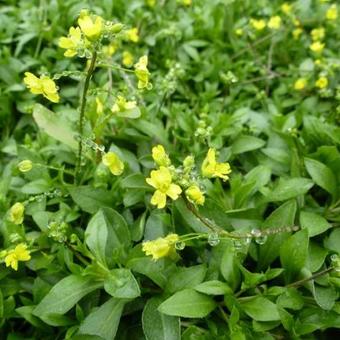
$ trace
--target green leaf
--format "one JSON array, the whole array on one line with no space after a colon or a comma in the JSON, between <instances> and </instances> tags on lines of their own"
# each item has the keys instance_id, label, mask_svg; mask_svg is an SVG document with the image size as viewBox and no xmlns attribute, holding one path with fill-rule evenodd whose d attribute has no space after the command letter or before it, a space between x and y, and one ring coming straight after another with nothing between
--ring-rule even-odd
<instances>
[{"instance_id":1,"label":"green leaf","mask_svg":"<svg viewBox=\"0 0 340 340\"><path fill-rule=\"evenodd\" d=\"M85 232L85 240L92 253L96 256L96 258L104 264L112 265L118 257L124 255L126 248L130 245L131 239L128 227L123 217L119 213L112 209L108 208L102 208L91 219Z\"/></svg>"},{"instance_id":2,"label":"green leaf","mask_svg":"<svg viewBox=\"0 0 340 340\"><path fill-rule=\"evenodd\" d=\"M140 117L141 116L141 112L139 108L139 107L136 106L135 108L122 111L119 111L115 113L117 116L125 118L136 119Z\"/></svg>"},{"instance_id":3,"label":"green leaf","mask_svg":"<svg viewBox=\"0 0 340 340\"><path fill-rule=\"evenodd\" d=\"M124 178L121 182L121 187L127 189L139 189L152 190L152 188L146 183L144 174L136 173L134 174L132 174Z\"/></svg>"},{"instance_id":4,"label":"green leaf","mask_svg":"<svg viewBox=\"0 0 340 340\"><path fill-rule=\"evenodd\" d=\"M262 229L267 229L271 228L275 230L277 228L293 226L297 207L295 201L288 201L275 210L266 220L263 225ZM287 233L279 233L274 235L269 236L265 244L260 246L259 253L259 259L258 263L259 269L264 269L276 259L279 254L280 247L284 241L290 235Z\"/></svg>"},{"instance_id":5,"label":"green leaf","mask_svg":"<svg viewBox=\"0 0 340 340\"><path fill-rule=\"evenodd\" d=\"M63 314L70 310L81 298L93 291L101 287L102 283L93 281L91 278L83 277L75 275L71 275L66 277L57 283L43 299L34 310L33 314L41 318L42 318L51 314Z\"/></svg>"},{"instance_id":6,"label":"green leaf","mask_svg":"<svg viewBox=\"0 0 340 340\"><path fill-rule=\"evenodd\" d=\"M297 196L306 194L311 187L313 186L313 182L309 179L305 178L292 178L288 179L280 179L276 187L266 196L266 200L272 202L288 200Z\"/></svg>"},{"instance_id":7,"label":"green leaf","mask_svg":"<svg viewBox=\"0 0 340 340\"><path fill-rule=\"evenodd\" d=\"M186 289L176 293L165 301L159 306L158 310L162 313L169 315L191 318L202 318L208 315L211 311L215 309L216 303L209 297L203 294L199 293L192 289Z\"/></svg>"},{"instance_id":8,"label":"green leaf","mask_svg":"<svg viewBox=\"0 0 340 340\"><path fill-rule=\"evenodd\" d=\"M197 285L193 288L197 291L208 295L219 295L232 294L232 290L231 289L226 283L216 280L210 280L212 281L207 281Z\"/></svg>"},{"instance_id":9,"label":"green leaf","mask_svg":"<svg viewBox=\"0 0 340 340\"><path fill-rule=\"evenodd\" d=\"M69 192L71 196L75 203L79 205L81 209L89 213L93 214L97 212L101 208L106 207L110 207L114 206L115 202L113 194L106 190L101 188L94 188L91 186L80 186L76 187L70 187Z\"/></svg>"},{"instance_id":10,"label":"green leaf","mask_svg":"<svg viewBox=\"0 0 340 340\"><path fill-rule=\"evenodd\" d=\"M182 290L185 288L191 288L198 284L202 282L206 274L207 269L205 265L201 264L203 265L199 265L186 268L179 268L178 271L171 275L166 286L166 290L167 290L171 293Z\"/></svg>"},{"instance_id":11,"label":"green leaf","mask_svg":"<svg viewBox=\"0 0 340 340\"><path fill-rule=\"evenodd\" d=\"M322 188L334 196L336 195L337 185L336 177L335 176L331 169L322 163L316 160L308 158L305 158L304 160L306 168L309 174L312 178L315 183Z\"/></svg>"},{"instance_id":12,"label":"green leaf","mask_svg":"<svg viewBox=\"0 0 340 340\"><path fill-rule=\"evenodd\" d=\"M311 212L307 212L301 211L300 214L300 222L301 226L303 229L307 229L308 231L309 236L312 237L318 235L322 233L328 229L332 227L331 226L327 221L326 219L319 215Z\"/></svg>"},{"instance_id":13,"label":"green leaf","mask_svg":"<svg viewBox=\"0 0 340 340\"><path fill-rule=\"evenodd\" d=\"M250 298L244 301L240 301L240 304L246 314L252 318L257 321L273 321L280 320L280 317L277 306L272 302L266 298L261 296L255 296L257 297Z\"/></svg>"},{"instance_id":14,"label":"green leaf","mask_svg":"<svg viewBox=\"0 0 340 340\"><path fill-rule=\"evenodd\" d=\"M340 229L335 229L330 233L329 237L324 240L324 246L328 249L335 251L340 255Z\"/></svg>"},{"instance_id":15,"label":"green leaf","mask_svg":"<svg viewBox=\"0 0 340 340\"><path fill-rule=\"evenodd\" d=\"M265 145L265 141L256 137L247 135L241 135L236 139L232 145L232 150L233 154L239 154L258 149L264 146Z\"/></svg>"},{"instance_id":16,"label":"green leaf","mask_svg":"<svg viewBox=\"0 0 340 340\"><path fill-rule=\"evenodd\" d=\"M158 311L158 306L162 303L162 299L156 297L148 300L144 308L142 316L142 322L144 334L147 340L181 340L180 321L178 317L166 315Z\"/></svg>"},{"instance_id":17,"label":"green leaf","mask_svg":"<svg viewBox=\"0 0 340 340\"><path fill-rule=\"evenodd\" d=\"M330 286L331 287L325 287L319 286L315 284L314 287L314 296L315 300L320 307L325 310L331 310L333 307L338 297L338 294L334 287Z\"/></svg>"},{"instance_id":18,"label":"green leaf","mask_svg":"<svg viewBox=\"0 0 340 340\"><path fill-rule=\"evenodd\" d=\"M298 232L291 236L285 241L281 247L280 253L280 257L281 263L285 271L284 273L289 283L300 271L305 265L307 259L308 253L308 245L309 241L308 236L308 231L305 229Z\"/></svg>"},{"instance_id":19,"label":"green leaf","mask_svg":"<svg viewBox=\"0 0 340 340\"><path fill-rule=\"evenodd\" d=\"M128 269L120 268L122 269L114 269L110 271L110 275L104 280L104 288L107 293L116 298L120 298L133 299L141 295L140 289L138 283L135 278L131 271Z\"/></svg>"},{"instance_id":20,"label":"green leaf","mask_svg":"<svg viewBox=\"0 0 340 340\"><path fill-rule=\"evenodd\" d=\"M230 242L226 242L225 248L221 261L220 268L222 275L226 281L229 286L233 289L236 289L239 283L240 279L240 272L238 267L238 263L237 254L234 245Z\"/></svg>"},{"instance_id":21,"label":"green leaf","mask_svg":"<svg viewBox=\"0 0 340 340\"><path fill-rule=\"evenodd\" d=\"M60 115L49 110L45 107L39 104L35 104L33 111L33 117L40 129L53 138L69 146L74 149L77 149L78 144L74 137L76 133L71 129L70 122Z\"/></svg>"},{"instance_id":22,"label":"green leaf","mask_svg":"<svg viewBox=\"0 0 340 340\"><path fill-rule=\"evenodd\" d=\"M85 319L81 325L79 331L80 334L85 334L99 336L106 340L110 340L114 339L117 331L122 312L124 307L125 301L113 298L111 298L97 309L89 314Z\"/></svg>"}]
</instances>

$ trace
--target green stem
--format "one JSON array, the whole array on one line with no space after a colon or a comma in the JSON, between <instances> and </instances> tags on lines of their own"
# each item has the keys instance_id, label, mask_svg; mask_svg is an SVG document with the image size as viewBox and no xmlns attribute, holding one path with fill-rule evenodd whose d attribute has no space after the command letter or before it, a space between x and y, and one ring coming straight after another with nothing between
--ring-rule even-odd
<instances>
[{"instance_id":1,"label":"green stem","mask_svg":"<svg viewBox=\"0 0 340 340\"><path fill-rule=\"evenodd\" d=\"M307 282L311 280L313 280L330 272L335 269L333 268L335 267L330 267L323 270L312 275L311 276L304 279L299 280L290 284L286 285L286 287L295 287L300 286Z\"/></svg>"},{"instance_id":2,"label":"green stem","mask_svg":"<svg viewBox=\"0 0 340 340\"><path fill-rule=\"evenodd\" d=\"M78 152L78 156L75 174L75 180L78 184L79 182L79 174L81 166L82 156L82 141L84 125L84 120L87 98L87 94L89 87L90 81L95 68L96 58L97 60L97 55L96 51L94 51L92 57L90 65L86 75L85 81L82 94L81 101L80 111L79 122L79 135Z\"/></svg>"}]
</instances>

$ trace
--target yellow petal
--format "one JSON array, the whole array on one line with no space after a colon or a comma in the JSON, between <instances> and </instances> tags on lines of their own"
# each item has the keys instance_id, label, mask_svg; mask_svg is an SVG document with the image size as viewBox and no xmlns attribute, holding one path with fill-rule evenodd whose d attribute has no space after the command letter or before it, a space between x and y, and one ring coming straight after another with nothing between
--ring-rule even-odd
<instances>
[{"instance_id":1,"label":"yellow petal","mask_svg":"<svg viewBox=\"0 0 340 340\"><path fill-rule=\"evenodd\" d=\"M178 198L182 191L180 187L178 185L171 183L166 193L168 196L174 200L178 199Z\"/></svg>"},{"instance_id":2,"label":"yellow petal","mask_svg":"<svg viewBox=\"0 0 340 340\"><path fill-rule=\"evenodd\" d=\"M160 191L158 190L156 190L153 195L151 199L151 203L152 205L156 205L158 209L161 209L165 207L166 203L166 195Z\"/></svg>"}]
</instances>

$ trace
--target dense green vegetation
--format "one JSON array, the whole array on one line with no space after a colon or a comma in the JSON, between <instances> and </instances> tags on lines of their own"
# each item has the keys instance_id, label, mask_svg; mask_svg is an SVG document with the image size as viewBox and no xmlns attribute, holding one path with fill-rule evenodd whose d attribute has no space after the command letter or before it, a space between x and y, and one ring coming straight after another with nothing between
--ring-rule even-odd
<instances>
[{"instance_id":1,"label":"dense green vegetation","mask_svg":"<svg viewBox=\"0 0 340 340\"><path fill-rule=\"evenodd\" d=\"M3 0L0 6L0 338L8 340L31 339L135 340L286 339L330 339L340 327L340 151L340 58L339 5L333 0L301 0L284 2L277 0Z\"/></svg>"}]
</instances>

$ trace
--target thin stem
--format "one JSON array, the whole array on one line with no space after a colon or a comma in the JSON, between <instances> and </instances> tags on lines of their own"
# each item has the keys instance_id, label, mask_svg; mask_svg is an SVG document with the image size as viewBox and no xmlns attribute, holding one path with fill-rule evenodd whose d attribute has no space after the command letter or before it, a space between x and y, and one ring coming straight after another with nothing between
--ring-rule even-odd
<instances>
[{"instance_id":1,"label":"thin stem","mask_svg":"<svg viewBox=\"0 0 340 340\"><path fill-rule=\"evenodd\" d=\"M284 287L296 287L301 285L311 280L313 280L330 272L334 270L334 267L330 267L323 270L312 275L311 276L304 279L302 279L287 285Z\"/></svg>"},{"instance_id":2,"label":"thin stem","mask_svg":"<svg viewBox=\"0 0 340 340\"><path fill-rule=\"evenodd\" d=\"M90 65L86 76L82 94L81 101L80 111L79 122L79 135L78 152L78 156L75 174L75 181L79 183L79 174L81 165L82 157L82 141L84 125L84 118L86 106L87 98L87 94L89 87L90 81L95 68L96 58L97 60L97 55L96 51L94 51L92 57Z\"/></svg>"},{"instance_id":3,"label":"thin stem","mask_svg":"<svg viewBox=\"0 0 340 340\"><path fill-rule=\"evenodd\" d=\"M101 63L97 65L99 66L97 67L105 67L113 69L122 71L130 73L134 73L134 70L126 68L125 68L118 66L106 63Z\"/></svg>"}]
</instances>

